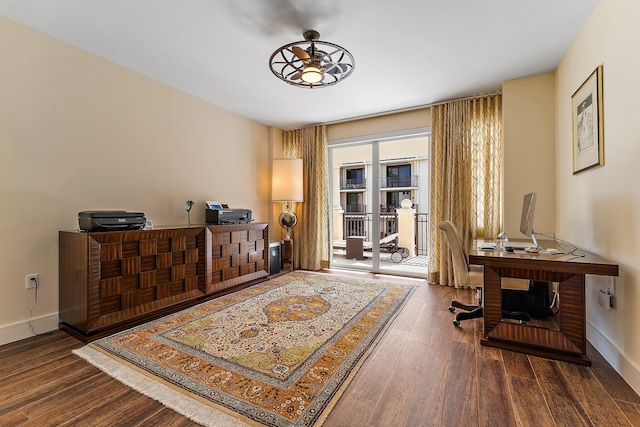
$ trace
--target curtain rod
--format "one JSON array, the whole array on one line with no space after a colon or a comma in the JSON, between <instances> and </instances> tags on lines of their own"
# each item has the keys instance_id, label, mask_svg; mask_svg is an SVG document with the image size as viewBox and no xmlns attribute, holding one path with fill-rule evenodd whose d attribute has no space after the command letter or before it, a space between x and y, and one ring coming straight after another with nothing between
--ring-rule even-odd
<instances>
[{"instance_id":1,"label":"curtain rod","mask_svg":"<svg viewBox=\"0 0 640 427\"><path fill-rule=\"evenodd\" d=\"M464 97L451 99L429 104L422 105L377 113L332 121L331 122L317 123L305 126L292 128L285 130L293 130L300 129L311 126L324 125L333 125L353 121L361 120L394 114L412 111L431 107L445 104L449 102L480 98L486 96L501 94L500 90L485 93Z\"/></svg>"}]
</instances>

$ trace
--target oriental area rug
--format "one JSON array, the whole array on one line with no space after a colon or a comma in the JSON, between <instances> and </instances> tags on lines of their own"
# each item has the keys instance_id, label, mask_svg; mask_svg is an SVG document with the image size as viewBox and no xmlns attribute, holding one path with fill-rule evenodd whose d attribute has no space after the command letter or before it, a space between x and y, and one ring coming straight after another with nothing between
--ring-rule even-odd
<instances>
[{"instance_id":1,"label":"oriental area rug","mask_svg":"<svg viewBox=\"0 0 640 427\"><path fill-rule=\"evenodd\" d=\"M211 426L320 426L377 341L413 291L414 286L310 272L293 272L240 291L218 298L169 316L93 342L74 352L108 374L198 423Z\"/></svg>"}]
</instances>

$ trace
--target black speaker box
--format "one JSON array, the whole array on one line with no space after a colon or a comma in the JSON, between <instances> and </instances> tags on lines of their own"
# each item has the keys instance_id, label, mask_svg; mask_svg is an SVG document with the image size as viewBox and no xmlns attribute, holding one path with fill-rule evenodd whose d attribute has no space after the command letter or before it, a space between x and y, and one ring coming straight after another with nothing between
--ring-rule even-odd
<instances>
[{"instance_id":1,"label":"black speaker box","mask_svg":"<svg viewBox=\"0 0 640 427\"><path fill-rule=\"evenodd\" d=\"M281 268L281 246L280 242L271 242L269 245L269 271L271 275L279 273Z\"/></svg>"}]
</instances>

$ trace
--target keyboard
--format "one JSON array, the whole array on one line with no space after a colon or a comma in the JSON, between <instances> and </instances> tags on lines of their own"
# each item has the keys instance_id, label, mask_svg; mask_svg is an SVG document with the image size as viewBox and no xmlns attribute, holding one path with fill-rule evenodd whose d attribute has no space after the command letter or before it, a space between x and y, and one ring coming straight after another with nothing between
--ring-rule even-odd
<instances>
[{"instance_id":1,"label":"keyboard","mask_svg":"<svg viewBox=\"0 0 640 427\"><path fill-rule=\"evenodd\" d=\"M478 249L482 251L495 251L497 248L496 243L492 242L484 242L479 245Z\"/></svg>"}]
</instances>

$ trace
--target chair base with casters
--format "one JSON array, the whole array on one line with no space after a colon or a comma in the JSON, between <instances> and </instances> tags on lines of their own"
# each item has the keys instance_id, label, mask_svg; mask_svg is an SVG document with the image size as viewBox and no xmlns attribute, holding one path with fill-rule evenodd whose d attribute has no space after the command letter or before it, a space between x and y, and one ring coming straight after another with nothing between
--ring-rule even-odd
<instances>
[{"instance_id":1,"label":"chair base with casters","mask_svg":"<svg viewBox=\"0 0 640 427\"><path fill-rule=\"evenodd\" d=\"M460 309L465 310L457 313L454 322L453 320L453 325L460 328L460 322L464 320L479 318L483 317L483 306L465 304L456 300L452 300L449 309L450 312L455 312L456 308Z\"/></svg>"}]
</instances>

